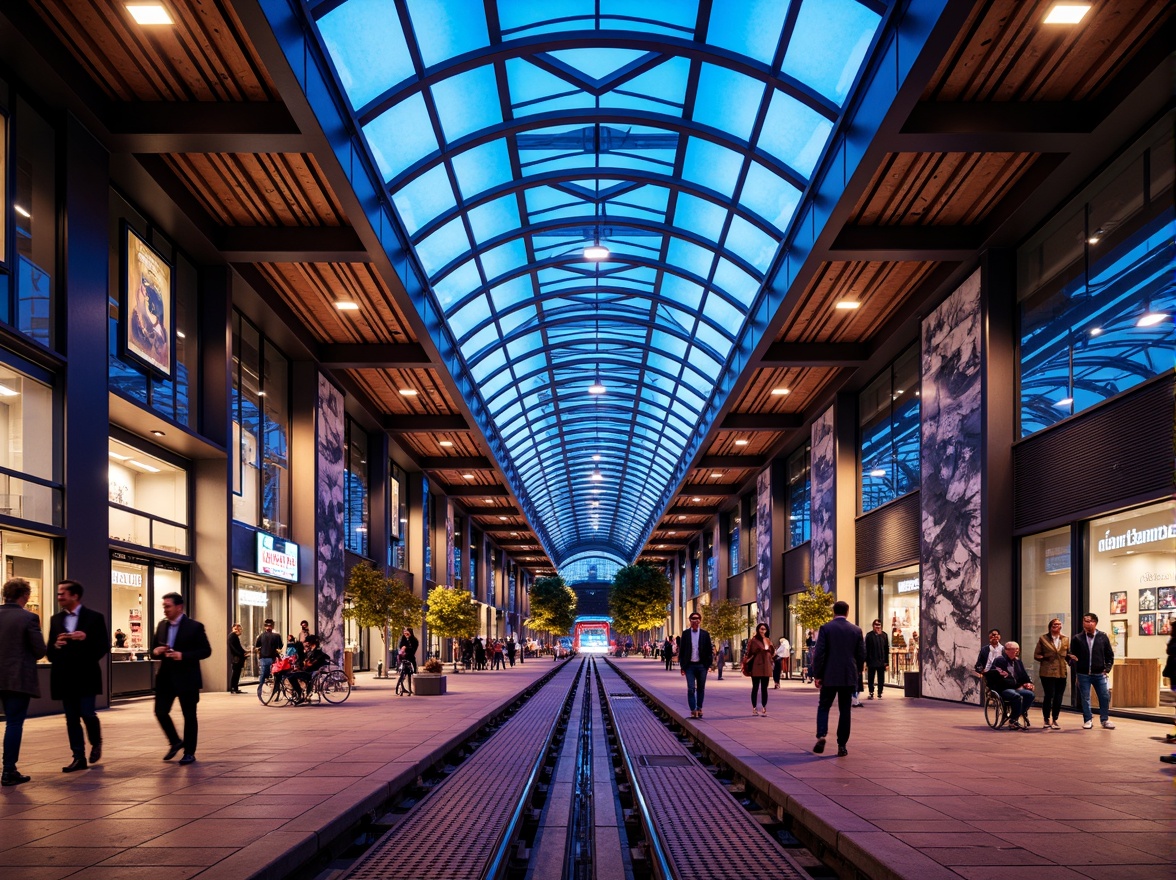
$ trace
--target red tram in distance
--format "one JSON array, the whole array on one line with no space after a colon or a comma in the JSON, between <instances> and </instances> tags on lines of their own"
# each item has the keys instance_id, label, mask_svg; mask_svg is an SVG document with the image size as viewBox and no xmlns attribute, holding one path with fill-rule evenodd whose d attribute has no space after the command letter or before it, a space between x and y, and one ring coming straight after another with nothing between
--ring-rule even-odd
<instances>
[{"instance_id":1,"label":"red tram in distance","mask_svg":"<svg viewBox=\"0 0 1176 880\"><path fill-rule=\"evenodd\" d=\"M593 653L602 654L609 653L616 647L611 635L611 619L606 617L581 617L576 620L573 631L573 646L577 653Z\"/></svg>"}]
</instances>

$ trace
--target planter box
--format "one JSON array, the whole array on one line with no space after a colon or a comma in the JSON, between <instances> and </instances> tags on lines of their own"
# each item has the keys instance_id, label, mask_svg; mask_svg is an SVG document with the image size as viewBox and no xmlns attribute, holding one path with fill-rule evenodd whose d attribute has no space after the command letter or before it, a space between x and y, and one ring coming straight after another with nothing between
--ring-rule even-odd
<instances>
[{"instance_id":1,"label":"planter box","mask_svg":"<svg viewBox=\"0 0 1176 880\"><path fill-rule=\"evenodd\" d=\"M443 695L447 693L447 674L416 673L413 677L413 688L416 695Z\"/></svg>"}]
</instances>

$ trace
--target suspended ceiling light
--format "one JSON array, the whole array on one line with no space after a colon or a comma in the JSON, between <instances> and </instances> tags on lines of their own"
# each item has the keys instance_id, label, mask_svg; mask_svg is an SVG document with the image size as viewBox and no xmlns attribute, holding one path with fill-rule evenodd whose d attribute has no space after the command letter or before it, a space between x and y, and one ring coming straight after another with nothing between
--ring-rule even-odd
<instances>
[{"instance_id":1,"label":"suspended ceiling light","mask_svg":"<svg viewBox=\"0 0 1176 880\"><path fill-rule=\"evenodd\" d=\"M1066 397L1059 400L1054 403L1054 406L1061 408L1070 407L1073 403L1073 397Z\"/></svg>"},{"instance_id":2,"label":"suspended ceiling light","mask_svg":"<svg viewBox=\"0 0 1176 880\"><path fill-rule=\"evenodd\" d=\"M31 214L24 208L18 204L14 204L14 208L17 213L21 216L27 219L31 219Z\"/></svg>"},{"instance_id":3,"label":"suspended ceiling light","mask_svg":"<svg viewBox=\"0 0 1176 880\"><path fill-rule=\"evenodd\" d=\"M1169 317L1166 313L1154 312L1149 307L1137 322L1137 327L1150 327L1160 323Z\"/></svg>"},{"instance_id":4,"label":"suspended ceiling light","mask_svg":"<svg viewBox=\"0 0 1176 880\"><path fill-rule=\"evenodd\" d=\"M594 482L601 482L604 478L602 473L598 466L593 471L590 476L590 480Z\"/></svg>"},{"instance_id":5,"label":"suspended ceiling light","mask_svg":"<svg viewBox=\"0 0 1176 880\"><path fill-rule=\"evenodd\" d=\"M869 475L872 477L885 477L887 474L887 470L879 468L871 470Z\"/></svg>"},{"instance_id":6,"label":"suspended ceiling light","mask_svg":"<svg viewBox=\"0 0 1176 880\"><path fill-rule=\"evenodd\" d=\"M592 385L589 386L588 393L592 395L600 395L606 393L607 389L602 383L599 374L595 379Z\"/></svg>"},{"instance_id":7,"label":"suspended ceiling light","mask_svg":"<svg viewBox=\"0 0 1176 880\"><path fill-rule=\"evenodd\" d=\"M1097 245L1105 234L1105 230L1101 227L1100 227L1094 231L1087 240L1087 243L1091 245Z\"/></svg>"},{"instance_id":8,"label":"suspended ceiling light","mask_svg":"<svg viewBox=\"0 0 1176 880\"><path fill-rule=\"evenodd\" d=\"M1104 331L1099 327L1095 327L1090 329L1089 334L1091 337L1100 335Z\"/></svg>"},{"instance_id":9,"label":"suspended ceiling light","mask_svg":"<svg viewBox=\"0 0 1176 880\"><path fill-rule=\"evenodd\" d=\"M598 243L594 244L583 249L583 255L584 259L592 261L602 261L610 258L610 252L608 248Z\"/></svg>"},{"instance_id":10,"label":"suspended ceiling light","mask_svg":"<svg viewBox=\"0 0 1176 880\"><path fill-rule=\"evenodd\" d=\"M1047 24L1074 25L1080 23L1090 9L1092 4L1082 3L1056 3L1049 11L1043 21Z\"/></svg>"}]
</instances>

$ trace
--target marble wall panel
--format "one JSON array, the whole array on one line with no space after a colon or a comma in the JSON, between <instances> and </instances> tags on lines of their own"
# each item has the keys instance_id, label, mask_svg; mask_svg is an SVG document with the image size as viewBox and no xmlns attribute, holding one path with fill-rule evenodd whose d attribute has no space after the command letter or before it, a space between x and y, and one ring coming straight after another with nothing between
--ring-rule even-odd
<instances>
[{"instance_id":1,"label":"marble wall panel","mask_svg":"<svg viewBox=\"0 0 1176 880\"><path fill-rule=\"evenodd\" d=\"M981 645L981 575L982 347L980 296L980 275L978 270L923 321L921 371L921 632L922 691L925 696L954 700L978 701L979 683L970 672Z\"/></svg>"},{"instance_id":2,"label":"marble wall panel","mask_svg":"<svg viewBox=\"0 0 1176 880\"><path fill-rule=\"evenodd\" d=\"M831 406L813 425L811 436L811 581L824 587L827 592L834 592L836 584L836 537L835 533L836 511L836 467L834 433L834 411Z\"/></svg>"},{"instance_id":3,"label":"marble wall panel","mask_svg":"<svg viewBox=\"0 0 1176 880\"><path fill-rule=\"evenodd\" d=\"M342 613L345 584L344 539L344 402L342 393L324 376L320 375L318 381L318 397L316 409L317 480L316 514L316 626L322 648L335 662L342 663L344 644Z\"/></svg>"},{"instance_id":4,"label":"marble wall panel","mask_svg":"<svg viewBox=\"0 0 1176 880\"><path fill-rule=\"evenodd\" d=\"M761 622L771 625L772 585L772 550L771 467L766 467L757 476L757 578L756 582L757 624Z\"/></svg>"}]
</instances>

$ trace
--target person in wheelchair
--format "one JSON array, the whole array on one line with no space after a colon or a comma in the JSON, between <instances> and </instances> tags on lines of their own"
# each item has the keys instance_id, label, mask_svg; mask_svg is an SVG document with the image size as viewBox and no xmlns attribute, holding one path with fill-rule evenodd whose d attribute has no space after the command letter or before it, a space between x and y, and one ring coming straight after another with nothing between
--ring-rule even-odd
<instances>
[{"instance_id":1,"label":"person in wheelchair","mask_svg":"<svg viewBox=\"0 0 1176 880\"><path fill-rule=\"evenodd\" d=\"M1009 712L1008 727L1028 730L1031 726L1028 713L1035 699L1034 686L1031 677L1019 656L1020 648L1018 642L1010 641L1005 644L1003 654L994 661L990 670L984 677L990 689L998 694L1010 707Z\"/></svg>"},{"instance_id":2,"label":"person in wheelchair","mask_svg":"<svg viewBox=\"0 0 1176 880\"><path fill-rule=\"evenodd\" d=\"M294 704L305 702L308 697L311 679L318 670L329 664L329 657L319 646L319 638L313 634L306 636L306 655L299 670L285 674L294 689Z\"/></svg>"}]
</instances>

